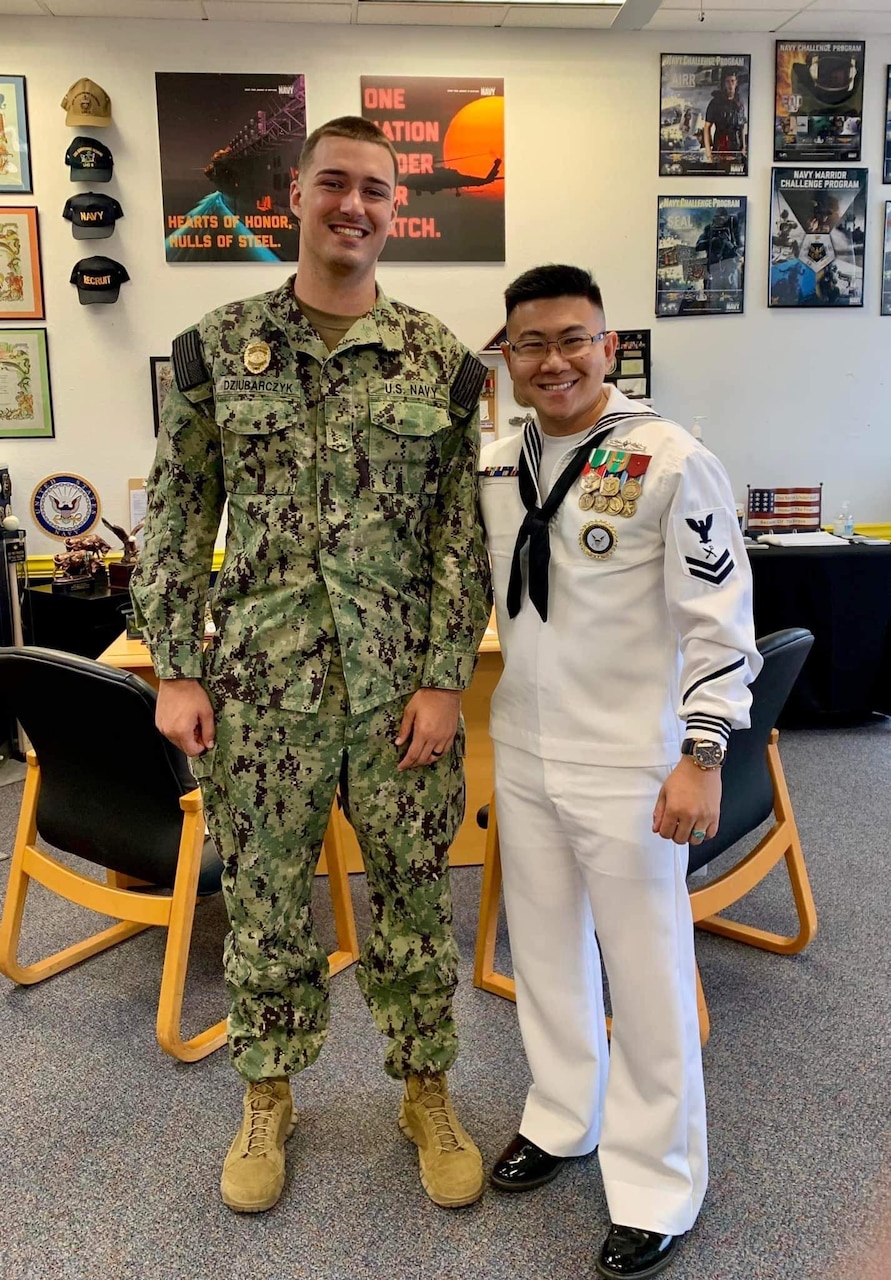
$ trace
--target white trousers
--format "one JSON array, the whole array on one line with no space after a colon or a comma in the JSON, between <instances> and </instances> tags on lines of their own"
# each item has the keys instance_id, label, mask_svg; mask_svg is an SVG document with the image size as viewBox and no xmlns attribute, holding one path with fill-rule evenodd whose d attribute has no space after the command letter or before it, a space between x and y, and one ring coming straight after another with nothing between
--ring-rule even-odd
<instances>
[{"instance_id":1,"label":"white trousers","mask_svg":"<svg viewBox=\"0 0 891 1280\"><path fill-rule=\"evenodd\" d=\"M706 1116L698 1024L692 918L685 878L688 849L651 832L653 807L668 768L604 768L543 759L496 741L496 797L506 905L521 1034L533 1078L519 1132L552 1155L585 1155L596 1146L612 1223L677 1235L691 1229L707 1186ZM606 1038L600 955L609 981L613 1020L611 1052Z\"/></svg>"}]
</instances>

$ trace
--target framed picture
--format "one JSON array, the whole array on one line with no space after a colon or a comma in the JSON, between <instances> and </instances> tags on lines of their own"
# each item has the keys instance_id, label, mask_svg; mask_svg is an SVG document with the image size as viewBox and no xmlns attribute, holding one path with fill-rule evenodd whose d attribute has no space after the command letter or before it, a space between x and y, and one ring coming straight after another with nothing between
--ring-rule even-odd
<instances>
[{"instance_id":1,"label":"framed picture","mask_svg":"<svg viewBox=\"0 0 891 1280\"><path fill-rule=\"evenodd\" d=\"M886 316L891 315L891 201L886 201L885 206L883 265L881 301L881 315Z\"/></svg>"},{"instance_id":2,"label":"framed picture","mask_svg":"<svg viewBox=\"0 0 891 1280\"><path fill-rule=\"evenodd\" d=\"M25 87L25 77L0 74L0 193L12 193L27 194L33 192L32 182Z\"/></svg>"},{"instance_id":3,"label":"framed picture","mask_svg":"<svg viewBox=\"0 0 891 1280\"><path fill-rule=\"evenodd\" d=\"M743 312L746 241L747 198L743 196L659 196L655 315L662 317L738 314Z\"/></svg>"},{"instance_id":4,"label":"framed picture","mask_svg":"<svg viewBox=\"0 0 891 1280\"><path fill-rule=\"evenodd\" d=\"M886 109L884 155L883 183L887 184L891 183L891 64L887 68Z\"/></svg>"},{"instance_id":5,"label":"framed picture","mask_svg":"<svg viewBox=\"0 0 891 1280\"><path fill-rule=\"evenodd\" d=\"M621 392L633 399L649 399L651 395L651 337L650 330L637 330L635 331L617 331L618 341L615 358L604 376L604 381L616 385Z\"/></svg>"},{"instance_id":6,"label":"framed picture","mask_svg":"<svg viewBox=\"0 0 891 1280\"><path fill-rule=\"evenodd\" d=\"M52 438L54 433L46 330L34 328L0 330L0 438Z\"/></svg>"},{"instance_id":7,"label":"framed picture","mask_svg":"<svg viewBox=\"0 0 891 1280\"><path fill-rule=\"evenodd\" d=\"M865 41L802 41L776 40L774 161L797 163L839 163L860 161L865 49Z\"/></svg>"},{"instance_id":8,"label":"framed picture","mask_svg":"<svg viewBox=\"0 0 891 1280\"><path fill-rule=\"evenodd\" d=\"M173 384L173 370L170 357L166 356L150 357L151 381L154 428L154 435L158 435L162 411L166 397Z\"/></svg>"},{"instance_id":9,"label":"framed picture","mask_svg":"<svg viewBox=\"0 0 891 1280\"><path fill-rule=\"evenodd\" d=\"M748 172L748 139L750 55L690 54L663 54L661 58L660 136L660 176L746 176Z\"/></svg>"},{"instance_id":10,"label":"framed picture","mask_svg":"<svg viewBox=\"0 0 891 1280\"><path fill-rule=\"evenodd\" d=\"M786 168L773 169L768 307L774 308L862 307L868 175L867 168Z\"/></svg>"},{"instance_id":11,"label":"framed picture","mask_svg":"<svg viewBox=\"0 0 891 1280\"><path fill-rule=\"evenodd\" d=\"M0 320L44 319L44 313L38 231L37 209L33 207L16 207L0 206Z\"/></svg>"}]
</instances>

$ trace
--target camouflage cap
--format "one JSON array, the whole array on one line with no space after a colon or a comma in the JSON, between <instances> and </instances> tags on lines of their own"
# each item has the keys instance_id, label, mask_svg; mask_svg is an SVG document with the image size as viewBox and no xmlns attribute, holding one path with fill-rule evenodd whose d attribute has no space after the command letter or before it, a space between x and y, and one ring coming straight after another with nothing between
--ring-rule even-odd
<instances>
[{"instance_id":1,"label":"camouflage cap","mask_svg":"<svg viewBox=\"0 0 891 1280\"><path fill-rule=\"evenodd\" d=\"M88 78L82 78L71 86L60 104L66 111L66 124L70 126L86 126L97 127L106 126L111 123L111 100L103 88Z\"/></svg>"}]
</instances>

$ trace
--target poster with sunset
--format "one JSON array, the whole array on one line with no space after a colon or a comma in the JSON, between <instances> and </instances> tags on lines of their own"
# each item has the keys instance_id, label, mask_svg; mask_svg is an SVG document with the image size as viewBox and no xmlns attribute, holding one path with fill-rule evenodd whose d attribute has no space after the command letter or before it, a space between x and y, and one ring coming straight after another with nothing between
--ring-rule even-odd
<instances>
[{"instance_id":1,"label":"poster with sunset","mask_svg":"<svg viewBox=\"0 0 891 1280\"><path fill-rule=\"evenodd\" d=\"M384 262L503 262L505 257L504 188L505 179L503 78L361 77L362 117L375 123L389 136L399 157L396 219L382 258Z\"/></svg>"}]
</instances>

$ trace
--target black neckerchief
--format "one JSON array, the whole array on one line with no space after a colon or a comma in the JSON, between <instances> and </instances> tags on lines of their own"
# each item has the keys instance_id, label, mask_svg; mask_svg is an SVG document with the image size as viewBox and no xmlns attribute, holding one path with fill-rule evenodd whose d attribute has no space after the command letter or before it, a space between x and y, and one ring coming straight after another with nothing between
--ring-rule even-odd
<instances>
[{"instance_id":1,"label":"black neckerchief","mask_svg":"<svg viewBox=\"0 0 891 1280\"><path fill-rule=\"evenodd\" d=\"M581 473L594 447L611 432L618 423L625 421L658 418L655 414L612 413L600 418L592 428L591 433L573 452L546 499L541 505L537 479L541 455L541 442L534 422L527 422L518 467L518 489L527 513L518 532L513 554L507 596L509 618L515 618L521 608L523 592L522 551L528 539L528 584L530 600L545 623L548 615L548 587L550 552L549 537L549 523L560 507L569 490Z\"/></svg>"}]
</instances>

